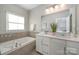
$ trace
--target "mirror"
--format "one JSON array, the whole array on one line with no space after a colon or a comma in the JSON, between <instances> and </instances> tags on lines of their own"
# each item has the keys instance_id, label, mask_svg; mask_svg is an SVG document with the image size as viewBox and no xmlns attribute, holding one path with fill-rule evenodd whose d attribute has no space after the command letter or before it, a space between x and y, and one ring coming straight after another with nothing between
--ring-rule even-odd
<instances>
[{"instance_id":1,"label":"mirror","mask_svg":"<svg viewBox=\"0 0 79 59\"><path fill-rule=\"evenodd\" d=\"M57 31L55 32L62 33L68 33L72 32L72 25L71 27L72 23L72 18L71 20L72 15L70 14L70 10L69 9L64 11L63 11L51 14L45 15L41 17L41 29L42 31L46 31L51 32L51 28L50 24L55 23L57 24ZM63 25L62 26L62 24L63 24Z\"/></svg>"},{"instance_id":2,"label":"mirror","mask_svg":"<svg viewBox=\"0 0 79 59\"><path fill-rule=\"evenodd\" d=\"M60 32L60 33L64 32L69 33L70 31L70 16L65 17L57 18L56 18L57 30L56 32Z\"/></svg>"}]
</instances>

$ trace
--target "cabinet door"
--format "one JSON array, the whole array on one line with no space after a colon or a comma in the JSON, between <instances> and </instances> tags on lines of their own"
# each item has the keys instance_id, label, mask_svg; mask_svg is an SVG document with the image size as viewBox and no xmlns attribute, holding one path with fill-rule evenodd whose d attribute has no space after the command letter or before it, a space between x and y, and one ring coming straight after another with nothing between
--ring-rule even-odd
<instances>
[{"instance_id":1,"label":"cabinet door","mask_svg":"<svg viewBox=\"0 0 79 59\"><path fill-rule=\"evenodd\" d=\"M36 50L41 53L42 53L42 43L43 37L41 36L36 36Z\"/></svg>"},{"instance_id":2,"label":"cabinet door","mask_svg":"<svg viewBox=\"0 0 79 59\"><path fill-rule=\"evenodd\" d=\"M79 55L79 43L75 42L67 41L66 50L66 54L71 55Z\"/></svg>"},{"instance_id":3,"label":"cabinet door","mask_svg":"<svg viewBox=\"0 0 79 59\"><path fill-rule=\"evenodd\" d=\"M51 39L50 42L51 43L50 46L50 54L55 55L64 55L65 42L64 40L56 39Z\"/></svg>"}]
</instances>

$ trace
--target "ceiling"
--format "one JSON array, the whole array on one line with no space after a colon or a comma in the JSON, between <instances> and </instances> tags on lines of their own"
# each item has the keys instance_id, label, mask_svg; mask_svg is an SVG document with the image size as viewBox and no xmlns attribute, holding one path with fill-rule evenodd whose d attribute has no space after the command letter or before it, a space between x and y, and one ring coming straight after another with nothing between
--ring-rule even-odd
<instances>
[{"instance_id":1,"label":"ceiling","mask_svg":"<svg viewBox=\"0 0 79 59\"><path fill-rule=\"evenodd\" d=\"M30 10L40 5L41 4L20 4L18 5L26 9Z\"/></svg>"}]
</instances>

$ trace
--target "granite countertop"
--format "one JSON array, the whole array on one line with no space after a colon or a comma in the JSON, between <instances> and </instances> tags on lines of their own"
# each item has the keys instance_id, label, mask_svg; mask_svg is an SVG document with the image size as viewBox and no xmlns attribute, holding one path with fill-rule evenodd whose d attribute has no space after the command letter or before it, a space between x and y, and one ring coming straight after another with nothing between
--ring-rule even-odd
<instances>
[{"instance_id":1,"label":"granite countertop","mask_svg":"<svg viewBox=\"0 0 79 59\"><path fill-rule=\"evenodd\" d=\"M45 36L51 38L59 39L69 41L79 42L79 37L69 36L60 36L56 35L44 34L38 34L36 35Z\"/></svg>"}]
</instances>

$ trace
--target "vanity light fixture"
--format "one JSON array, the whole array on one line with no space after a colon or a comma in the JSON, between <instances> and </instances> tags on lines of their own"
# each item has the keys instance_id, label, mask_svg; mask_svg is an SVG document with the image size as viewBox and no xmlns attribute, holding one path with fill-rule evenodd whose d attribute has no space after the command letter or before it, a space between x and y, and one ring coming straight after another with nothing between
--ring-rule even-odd
<instances>
[{"instance_id":1,"label":"vanity light fixture","mask_svg":"<svg viewBox=\"0 0 79 59\"><path fill-rule=\"evenodd\" d=\"M53 12L59 10L57 9L65 7L65 4L63 4L57 5L59 4L52 6L46 9L45 12L47 14L49 14Z\"/></svg>"}]
</instances>

